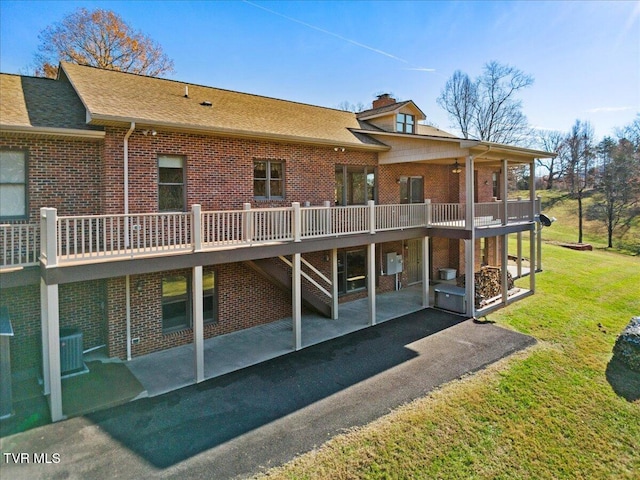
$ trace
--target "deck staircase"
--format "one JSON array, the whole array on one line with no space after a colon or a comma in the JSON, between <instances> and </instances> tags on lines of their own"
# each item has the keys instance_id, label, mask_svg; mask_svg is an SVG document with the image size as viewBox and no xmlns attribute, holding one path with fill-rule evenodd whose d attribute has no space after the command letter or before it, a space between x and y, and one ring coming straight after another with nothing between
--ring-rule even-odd
<instances>
[{"instance_id":1,"label":"deck staircase","mask_svg":"<svg viewBox=\"0 0 640 480\"><path fill-rule=\"evenodd\" d=\"M283 261L273 258L248 261L243 263L282 290L290 293L292 287L291 270ZM331 308L330 304L323 302L321 298L313 294L309 287L303 282L301 295L304 306L328 318L331 318Z\"/></svg>"}]
</instances>

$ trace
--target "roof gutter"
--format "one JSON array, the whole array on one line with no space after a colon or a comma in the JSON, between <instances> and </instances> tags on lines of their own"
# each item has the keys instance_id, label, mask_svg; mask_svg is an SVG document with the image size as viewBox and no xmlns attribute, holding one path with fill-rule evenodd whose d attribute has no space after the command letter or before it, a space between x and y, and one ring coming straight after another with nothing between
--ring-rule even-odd
<instances>
[{"instance_id":1,"label":"roof gutter","mask_svg":"<svg viewBox=\"0 0 640 480\"><path fill-rule=\"evenodd\" d=\"M20 134L41 135L61 137L68 137L92 140L97 140L104 139L105 135L105 132L100 130L90 130L66 128L40 127L13 125L4 125L0 124L0 132L8 134Z\"/></svg>"}]
</instances>

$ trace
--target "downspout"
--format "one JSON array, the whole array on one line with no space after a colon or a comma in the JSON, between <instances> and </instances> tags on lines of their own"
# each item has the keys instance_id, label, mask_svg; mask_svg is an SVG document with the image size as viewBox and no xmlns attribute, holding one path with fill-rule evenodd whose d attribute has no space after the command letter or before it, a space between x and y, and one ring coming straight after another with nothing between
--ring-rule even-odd
<instances>
[{"instance_id":1,"label":"downspout","mask_svg":"<svg viewBox=\"0 0 640 480\"><path fill-rule=\"evenodd\" d=\"M124 214L128 216L129 210L129 194L128 169L129 165L128 150L128 139L135 129L135 122L131 122L130 128L125 135L123 144L124 152L124 163L123 167L124 183ZM131 361L131 301L130 276L126 274L125 281L126 322L126 343L127 361ZM125 217L125 248L129 246L129 238L128 217Z\"/></svg>"},{"instance_id":2,"label":"downspout","mask_svg":"<svg viewBox=\"0 0 640 480\"><path fill-rule=\"evenodd\" d=\"M129 201L128 196L129 192L128 169L128 139L135 129L135 122L131 122L131 126L125 135L123 144L124 150L124 168L123 172L124 178L124 213L126 216L129 212Z\"/></svg>"}]
</instances>

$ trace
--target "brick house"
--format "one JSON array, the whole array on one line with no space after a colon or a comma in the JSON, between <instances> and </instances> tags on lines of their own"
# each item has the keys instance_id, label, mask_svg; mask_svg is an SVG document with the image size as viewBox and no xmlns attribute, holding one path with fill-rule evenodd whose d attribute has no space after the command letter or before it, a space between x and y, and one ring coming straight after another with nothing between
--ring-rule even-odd
<instances>
[{"instance_id":1,"label":"brick house","mask_svg":"<svg viewBox=\"0 0 640 480\"><path fill-rule=\"evenodd\" d=\"M470 277L484 264L501 268L502 295L486 304L476 304L474 282L465 282L460 313L473 317L534 293L536 265L540 265L536 216L539 210L532 181L528 200L509 200L505 172L509 166L524 164L533 169L535 159L551 156L546 152L460 138L422 123L426 116L412 100L399 102L387 95L379 96L368 111L354 113L173 81L62 63L56 80L2 74L0 78L0 222L1 301L16 331L11 350L13 371L42 371L54 421L61 418L59 327L77 327L82 331L85 350L103 346L110 357L126 359L193 342L196 358L196 381L203 380L202 340L291 316L294 333L293 348L300 348L300 318L309 308L339 322L339 303L367 296L372 325L375 321L375 296L411 285L422 285L423 307L429 307L429 285L444 267ZM521 234L530 233L530 288L510 297L507 286L507 234Z\"/></svg>"}]
</instances>

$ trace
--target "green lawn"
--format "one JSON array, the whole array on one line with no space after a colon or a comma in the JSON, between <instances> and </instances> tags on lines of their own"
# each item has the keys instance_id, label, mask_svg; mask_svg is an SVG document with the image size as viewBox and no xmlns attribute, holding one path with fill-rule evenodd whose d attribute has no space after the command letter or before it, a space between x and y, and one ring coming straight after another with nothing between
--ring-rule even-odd
<instances>
[{"instance_id":1,"label":"green lawn","mask_svg":"<svg viewBox=\"0 0 640 480\"><path fill-rule=\"evenodd\" d=\"M557 217L557 221L549 228L545 230L544 238L562 242L578 242L578 227L577 200L571 198L564 192L553 190L538 192L542 199L542 211L549 216ZM614 232L613 248L621 252L636 255L640 254L640 217L636 217L628 230L620 228ZM591 219L586 212L584 216L583 242L592 244L594 248L604 249L607 245L607 232L605 222ZM601 195L589 193L588 197L584 201L584 207L585 213L595 202L602 202ZM524 193L520 195L525 198Z\"/></svg>"},{"instance_id":2,"label":"green lawn","mask_svg":"<svg viewBox=\"0 0 640 480\"><path fill-rule=\"evenodd\" d=\"M488 316L497 324L529 334L538 339L537 345L489 367L483 371L447 385L428 396L403 407L367 426L336 437L317 450L301 456L282 468L266 473L269 479L468 479L638 479L640 467L640 375L632 373L609 360L616 337L633 315L640 315L640 259L600 250L579 252L546 243L543 247L544 272L537 275L537 294ZM528 288L528 277L520 280Z\"/></svg>"}]
</instances>

